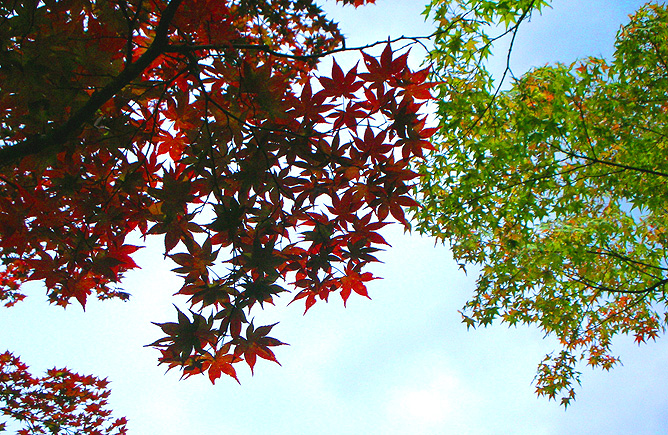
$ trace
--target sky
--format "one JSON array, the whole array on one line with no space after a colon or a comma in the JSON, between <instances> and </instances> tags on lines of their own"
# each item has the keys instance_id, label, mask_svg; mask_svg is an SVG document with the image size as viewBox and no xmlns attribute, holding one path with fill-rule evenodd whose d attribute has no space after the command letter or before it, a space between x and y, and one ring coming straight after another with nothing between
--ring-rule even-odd
<instances>
[{"instance_id":1,"label":"sky","mask_svg":"<svg viewBox=\"0 0 668 435\"><path fill-rule=\"evenodd\" d=\"M181 284L157 249L143 249L137 260L142 269L128 273L124 286L133 296L130 302L89 300L85 314L77 304L64 310L47 304L43 287L32 283L27 300L10 309L3 309L0 319L0 350L9 349L29 364L36 375L55 365L110 379L112 391L110 402L116 416L127 416L130 434L359 434L649 434L668 433L668 342L664 339L638 347L631 338L616 339L614 349L624 363L609 373L582 367L582 387L577 389L577 401L565 411L557 402L536 397L532 383L538 361L558 347L552 337L545 338L536 328L499 325L467 331L458 312L474 289L476 274L469 268L468 276L457 267L446 248L425 237L405 234L397 225L383 233L392 246L379 257L385 263L374 265L373 273L384 278L368 284L371 300L353 295L346 309L336 296L328 304L318 303L303 317L303 304L286 305L290 298L279 299L276 307L256 315L256 325L280 321L271 334L291 345L275 348L281 365L259 360L253 377L245 366L238 369L241 386L230 378L222 378L213 386L204 375L180 381L178 373L157 365L158 351L143 346L161 337L161 330L150 323L174 320L173 293ZM642 1L557 1L540 16L534 16L519 34L512 57L514 74L555 61L570 62L585 55L611 56L616 31ZM342 10L330 1L325 6L341 24L350 47L401 35L425 35L432 31L420 14L424 6L420 0L377 0L377 5Z\"/></svg>"}]
</instances>

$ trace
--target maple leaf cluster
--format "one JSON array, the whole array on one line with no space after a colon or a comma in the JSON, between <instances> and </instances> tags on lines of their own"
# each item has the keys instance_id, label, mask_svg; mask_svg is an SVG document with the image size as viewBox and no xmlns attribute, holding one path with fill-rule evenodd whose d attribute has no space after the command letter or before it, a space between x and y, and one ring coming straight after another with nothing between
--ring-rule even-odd
<instances>
[{"instance_id":1,"label":"maple leaf cluster","mask_svg":"<svg viewBox=\"0 0 668 435\"><path fill-rule=\"evenodd\" d=\"M50 369L44 377L35 377L28 372L28 367L19 358L8 352L3 352L0 356L0 412L19 424L23 428L16 430L18 435L38 434L83 433L91 435L122 435L127 433L125 418L112 419L110 410L106 408L109 391L107 387L109 381L91 376L83 376L65 369ZM0 422L0 431L6 430L7 422Z\"/></svg>"},{"instance_id":2,"label":"maple leaf cluster","mask_svg":"<svg viewBox=\"0 0 668 435\"><path fill-rule=\"evenodd\" d=\"M0 298L8 306L21 299L20 284L31 279L45 282L51 302L65 306L75 299L84 307L89 296L128 298L117 286L126 271L137 267L132 256L138 248L125 240L136 229L145 237L159 236L184 283L177 293L189 297L191 314L177 309L178 321L158 324L166 336L152 344L161 350L160 362L183 368L185 375L207 372L212 382L224 373L237 378L233 365L244 360L252 369L257 357L277 361L270 348L283 343L268 335L273 325L256 327L248 319L252 308L272 302L279 293L294 292L293 300L304 300L306 309L337 292L345 302L352 293L367 296L366 283L376 278L364 269L386 241L378 231L393 220L409 226L402 207L417 205L410 192L417 175L410 169L413 158L421 158L435 129L426 127L422 107L431 96L427 69L414 71L407 65L408 51L396 52L388 42L378 58L364 51L360 63L345 72L334 60L329 76L315 74L319 59L343 43L338 29L312 1L119 0L104 2L43 2L2 6L0 92L0 258L5 266L0 276Z\"/></svg>"},{"instance_id":3,"label":"maple leaf cluster","mask_svg":"<svg viewBox=\"0 0 668 435\"><path fill-rule=\"evenodd\" d=\"M668 170L664 149L654 146L665 141L668 43L668 8L663 4L648 4L640 8L618 32L611 60L592 57L569 64L544 65L515 78L506 90L484 66L493 42L506 35L513 42L521 24L551 2L547 1L433 0L428 8L439 26L432 55L434 72L440 77L438 113L441 129L436 152L430 153L421 169L421 206L415 216L418 229L449 243L455 260L461 264L478 264L480 272L474 293L461 312L467 327L485 326L499 320L510 325L531 324L556 337L562 350L550 354L539 364L535 382L537 394L560 400L564 408L574 401L576 386L580 384L580 363L610 371L620 361L613 351L616 335L631 335L638 344L658 338L668 327L666 308L668 276L667 210L665 204ZM503 77L512 75L508 63Z\"/></svg>"}]
</instances>

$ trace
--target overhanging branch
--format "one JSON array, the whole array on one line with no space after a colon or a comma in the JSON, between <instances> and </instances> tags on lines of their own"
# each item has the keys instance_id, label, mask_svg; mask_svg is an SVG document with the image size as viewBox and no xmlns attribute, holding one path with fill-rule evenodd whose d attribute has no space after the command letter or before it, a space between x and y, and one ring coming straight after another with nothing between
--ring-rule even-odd
<instances>
[{"instance_id":1,"label":"overhanging branch","mask_svg":"<svg viewBox=\"0 0 668 435\"><path fill-rule=\"evenodd\" d=\"M90 121L102 106L142 73L164 50L168 45L167 32L176 12L183 0L171 0L163 12L157 27L154 39L150 46L136 62L128 64L119 75L101 89L93 93L85 104L80 108L62 125L45 134L31 137L17 144L0 149L0 168L9 165L24 157L40 153L48 149L58 149L68 141L77 135L85 123Z\"/></svg>"},{"instance_id":2,"label":"overhanging branch","mask_svg":"<svg viewBox=\"0 0 668 435\"><path fill-rule=\"evenodd\" d=\"M250 50L262 52L278 57L304 61L314 60L334 54L349 51L359 51L390 43L390 44L403 41L411 41L422 44L421 40L428 40L432 38L440 32L436 32L426 36L402 36L386 40L378 41L361 46L351 47L342 46L334 49L305 55L298 55L274 50L269 45L263 44L243 44L239 43L221 44L187 45L189 44L170 44L165 49L164 53L172 53L187 54L195 51L206 50L224 51L232 49L243 50Z\"/></svg>"}]
</instances>

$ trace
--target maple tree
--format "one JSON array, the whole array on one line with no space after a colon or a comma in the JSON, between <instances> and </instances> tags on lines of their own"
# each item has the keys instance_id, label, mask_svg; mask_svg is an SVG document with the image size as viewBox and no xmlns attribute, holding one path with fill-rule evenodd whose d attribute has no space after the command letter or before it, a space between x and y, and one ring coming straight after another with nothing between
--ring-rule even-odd
<instances>
[{"instance_id":1,"label":"maple tree","mask_svg":"<svg viewBox=\"0 0 668 435\"><path fill-rule=\"evenodd\" d=\"M410 193L417 174L410 169L410 160L423 154L435 129L426 127L422 107L431 97L428 69L414 71L407 66L408 50L384 43L380 57L361 50L361 62L345 72L334 60L329 77L316 71L320 58L346 50L338 28L312 0L40 0L2 3L0 8L0 299L7 308L23 300L22 283L42 280L51 303L65 307L75 300L84 307L89 297L127 299L130 295L119 286L125 272L138 267L132 257L139 248L126 240L135 231L149 240L161 237L165 255L178 265L173 271L184 278L182 287L173 290L189 299L189 310L178 309L176 322L157 323L165 335L151 345L161 350L160 362L183 370L185 376L206 372L213 383L224 373L236 379L235 364L245 360L252 370L258 357L276 362L272 348L284 343L268 335L274 325L256 327L249 319L251 310L271 302L280 293L293 293L293 301L302 300L307 308L337 292L345 302L352 293L368 296L365 283L376 277L363 269L386 242L379 231L392 220L409 226L402 208L417 205ZM356 7L374 0L338 0Z\"/></svg>"},{"instance_id":2,"label":"maple tree","mask_svg":"<svg viewBox=\"0 0 668 435\"><path fill-rule=\"evenodd\" d=\"M34 377L28 372L28 368L20 359L9 352L0 354L0 411L24 427L15 431L19 435L56 433L79 434L126 434L126 418L110 419L111 411L106 408L107 401L110 391L106 388L109 381L91 376L83 376L64 369L49 369L47 375L41 378ZM0 431L6 430L6 423L0 423Z\"/></svg>"},{"instance_id":3,"label":"maple tree","mask_svg":"<svg viewBox=\"0 0 668 435\"><path fill-rule=\"evenodd\" d=\"M441 27L432 56L439 81L440 146L426 158L420 190L423 207L416 211L420 229L450 243L456 260L481 267L475 294L461 312L467 326L487 325L496 320L512 325L521 323L538 325L546 334L557 336L562 347L539 364L536 380L537 394L560 399L566 407L575 397L574 385L579 383L578 361L608 370L619 361L610 348L615 335L632 334L638 344L657 337L667 326L668 251L665 200L668 190L665 150L667 145L668 11L665 5L645 5L618 33L613 60L590 58L567 65L559 64L537 68L512 81L510 90L501 91L484 65L494 41L507 35L511 47L520 24L547 1L433 0L430 11ZM497 36L489 32L501 29Z\"/></svg>"}]
</instances>

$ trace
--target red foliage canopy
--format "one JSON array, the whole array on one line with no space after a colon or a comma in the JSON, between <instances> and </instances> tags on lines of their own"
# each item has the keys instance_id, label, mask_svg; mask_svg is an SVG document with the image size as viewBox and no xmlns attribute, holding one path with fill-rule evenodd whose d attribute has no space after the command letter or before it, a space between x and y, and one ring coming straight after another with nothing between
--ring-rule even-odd
<instances>
[{"instance_id":1,"label":"red foliage canopy","mask_svg":"<svg viewBox=\"0 0 668 435\"><path fill-rule=\"evenodd\" d=\"M83 376L65 369L49 369L46 376L39 378L32 376L28 371L28 367L17 357L8 352L0 354L0 412L11 417L23 427L15 432L19 435L74 433L92 435L122 435L127 433L126 427L127 423L125 418L112 419L110 410L106 408L107 400L110 392L107 388L108 381L91 376ZM6 430L6 423L0 423L0 431Z\"/></svg>"},{"instance_id":2,"label":"red foliage canopy","mask_svg":"<svg viewBox=\"0 0 668 435\"><path fill-rule=\"evenodd\" d=\"M137 267L132 257L137 248L125 242L131 231L163 237L165 253L179 266L173 270L185 280L176 293L190 297L190 315L179 310L177 322L159 324L166 336L152 344L163 352L160 361L183 369L186 376L207 371L212 382L223 373L236 377L233 364L245 360L252 369L257 357L276 361L270 348L283 343L267 336L272 326L255 327L246 319L253 306L271 303L275 295L290 290L309 307L337 292L346 300L352 292L367 296L365 283L374 278L363 266L376 260L373 254L385 241L378 231L393 218L407 226L402 207L416 204L409 193L416 174L410 170L410 159L421 156L431 134L419 112L430 96L426 70L413 72L407 65L407 52L396 53L388 43L378 59L364 52L361 63L346 72L334 61L330 77L314 75L318 59L343 49L340 31L311 0L72 0L4 3L0 7L0 255L2 262L0 297L8 307L24 297L20 285L29 280L43 280L51 302L65 307L74 297L83 307L91 294L103 299L129 296L117 287L125 271ZM344 0L359 7L363 0Z\"/></svg>"}]
</instances>

